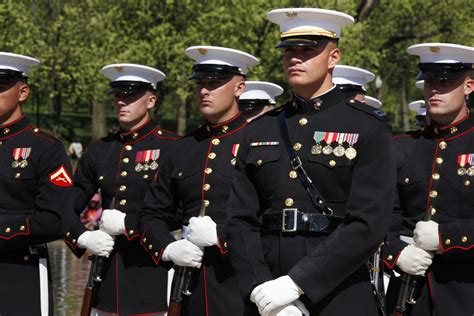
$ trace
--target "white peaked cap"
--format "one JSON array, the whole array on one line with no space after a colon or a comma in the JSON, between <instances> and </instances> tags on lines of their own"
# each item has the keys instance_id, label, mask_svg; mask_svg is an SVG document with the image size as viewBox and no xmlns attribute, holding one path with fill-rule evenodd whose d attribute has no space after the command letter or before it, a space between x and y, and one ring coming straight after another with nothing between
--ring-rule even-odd
<instances>
[{"instance_id":1,"label":"white peaked cap","mask_svg":"<svg viewBox=\"0 0 474 316\"><path fill-rule=\"evenodd\" d=\"M379 100L373 97L367 96L365 96L365 103L368 105L377 109L380 109L382 105L382 102Z\"/></svg>"},{"instance_id":2,"label":"white peaked cap","mask_svg":"<svg viewBox=\"0 0 474 316\"><path fill-rule=\"evenodd\" d=\"M418 44L408 47L407 52L412 55L416 55L420 56L420 63L474 63L474 47L448 43L421 43L423 44Z\"/></svg>"},{"instance_id":3,"label":"white peaked cap","mask_svg":"<svg viewBox=\"0 0 474 316\"><path fill-rule=\"evenodd\" d=\"M101 69L101 74L102 74L113 82L120 81L136 81L150 83L156 90L156 83L161 81L165 79L166 75L161 71L157 69L150 67L137 64L121 63L119 64L112 64L105 66Z\"/></svg>"},{"instance_id":4,"label":"white peaked cap","mask_svg":"<svg viewBox=\"0 0 474 316\"><path fill-rule=\"evenodd\" d=\"M268 82L260 81L246 81L245 84L246 84L244 93L239 97L239 100L268 100L272 104L276 104L275 97L281 95L284 91L282 87L276 84Z\"/></svg>"},{"instance_id":5,"label":"white peaked cap","mask_svg":"<svg viewBox=\"0 0 474 316\"><path fill-rule=\"evenodd\" d=\"M210 64L225 65L240 68L241 73L245 75L247 74L247 68L249 67L256 66L259 62L258 58L257 58L252 55L239 50L229 48L213 46L193 46L185 49L185 54L196 61L196 64Z\"/></svg>"},{"instance_id":6,"label":"white peaked cap","mask_svg":"<svg viewBox=\"0 0 474 316\"><path fill-rule=\"evenodd\" d=\"M341 65L336 65L333 71L333 84L347 84L356 85L364 87L368 84L367 83L372 81L375 79L375 75L371 72L361 68L351 66Z\"/></svg>"},{"instance_id":7,"label":"white peaked cap","mask_svg":"<svg viewBox=\"0 0 474 316\"><path fill-rule=\"evenodd\" d=\"M36 66L40 64L40 62L38 59L23 55L5 52L0 52L0 69L4 69L22 72L24 76L28 76L30 67Z\"/></svg>"},{"instance_id":8,"label":"white peaked cap","mask_svg":"<svg viewBox=\"0 0 474 316\"><path fill-rule=\"evenodd\" d=\"M424 80L417 80L415 84L416 87L420 89L424 89Z\"/></svg>"},{"instance_id":9,"label":"white peaked cap","mask_svg":"<svg viewBox=\"0 0 474 316\"><path fill-rule=\"evenodd\" d=\"M346 25L350 25L354 22L354 18L347 14L338 11L312 8L285 8L283 9L276 9L267 13L268 20L280 26L281 37L305 35L324 36L332 38L339 38L341 33L341 28Z\"/></svg>"},{"instance_id":10,"label":"white peaked cap","mask_svg":"<svg viewBox=\"0 0 474 316\"><path fill-rule=\"evenodd\" d=\"M408 104L409 109L416 112L418 116L419 115L426 115L426 110L425 101L423 100L416 100L418 101L414 101Z\"/></svg>"}]
</instances>

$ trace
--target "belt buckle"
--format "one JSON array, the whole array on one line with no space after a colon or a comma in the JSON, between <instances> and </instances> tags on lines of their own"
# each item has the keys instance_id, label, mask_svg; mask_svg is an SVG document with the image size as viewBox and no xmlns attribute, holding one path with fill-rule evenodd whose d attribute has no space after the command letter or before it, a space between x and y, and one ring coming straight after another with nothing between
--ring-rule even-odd
<instances>
[{"instance_id":1,"label":"belt buckle","mask_svg":"<svg viewBox=\"0 0 474 316\"><path fill-rule=\"evenodd\" d=\"M300 158L298 157L300 156L296 156L295 158L290 161L290 164L293 170L297 170L297 169L301 168L302 164L302 162Z\"/></svg>"},{"instance_id":2,"label":"belt buckle","mask_svg":"<svg viewBox=\"0 0 474 316\"><path fill-rule=\"evenodd\" d=\"M293 232L297 231L297 212L298 212L297 208L284 208L282 212L282 232Z\"/></svg>"}]
</instances>

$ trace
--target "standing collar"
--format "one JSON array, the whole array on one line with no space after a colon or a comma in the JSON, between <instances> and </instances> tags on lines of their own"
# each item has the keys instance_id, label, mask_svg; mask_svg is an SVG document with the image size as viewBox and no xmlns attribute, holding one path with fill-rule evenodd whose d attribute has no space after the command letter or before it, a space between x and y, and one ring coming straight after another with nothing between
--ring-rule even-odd
<instances>
[{"instance_id":1,"label":"standing collar","mask_svg":"<svg viewBox=\"0 0 474 316\"><path fill-rule=\"evenodd\" d=\"M133 142L143 137L151 132L155 127L153 120L149 120L141 126L133 130L127 132L123 131L120 131L119 134L120 140L125 143L132 142Z\"/></svg>"},{"instance_id":2,"label":"standing collar","mask_svg":"<svg viewBox=\"0 0 474 316\"><path fill-rule=\"evenodd\" d=\"M0 126L0 139L7 138L8 138L27 128L30 124L30 123L26 116L23 114L21 117L14 121L10 123L3 125Z\"/></svg>"},{"instance_id":3,"label":"standing collar","mask_svg":"<svg viewBox=\"0 0 474 316\"><path fill-rule=\"evenodd\" d=\"M218 124L211 124L210 122L206 122L205 127L207 134L211 137L217 137L224 136L242 127L242 125L246 124L247 122L244 116L240 113L229 120Z\"/></svg>"},{"instance_id":4,"label":"standing collar","mask_svg":"<svg viewBox=\"0 0 474 316\"><path fill-rule=\"evenodd\" d=\"M336 88L336 84L332 88L320 95L309 100L304 99L294 94L291 105L298 113L303 114L311 114L316 113L329 108L338 103L342 99L347 98L347 95L340 91L342 90Z\"/></svg>"},{"instance_id":5,"label":"standing collar","mask_svg":"<svg viewBox=\"0 0 474 316\"><path fill-rule=\"evenodd\" d=\"M473 115L469 113L462 119L450 125L441 127L436 124L433 120L431 124L426 129L427 132L439 138L449 138L461 134L466 131L473 127L474 127L474 119Z\"/></svg>"}]
</instances>

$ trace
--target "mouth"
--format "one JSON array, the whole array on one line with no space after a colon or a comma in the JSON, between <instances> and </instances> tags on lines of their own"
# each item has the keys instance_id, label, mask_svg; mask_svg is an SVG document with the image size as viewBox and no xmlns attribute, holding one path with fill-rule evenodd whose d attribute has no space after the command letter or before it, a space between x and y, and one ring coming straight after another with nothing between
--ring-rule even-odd
<instances>
[{"instance_id":1,"label":"mouth","mask_svg":"<svg viewBox=\"0 0 474 316\"><path fill-rule=\"evenodd\" d=\"M201 106L208 106L212 104L213 103L209 100L204 100L206 99L200 101L200 103Z\"/></svg>"},{"instance_id":2,"label":"mouth","mask_svg":"<svg viewBox=\"0 0 474 316\"><path fill-rule=\"evenodd\" d=\"M437 104L442 102L442 100L434 98L431 98L427 101L431 104Z\"/></svg>"},{"instance_id":3,"label":"mouth","mask_svg":"<svg viewBox=\"0 0 474 316\"><path fill-rule=\"evenodd\" d=\"M288 68L288 74L292 74L303 73L304 71L303 69L295 67L292 67Z\"/></svg>"}]
</instances>

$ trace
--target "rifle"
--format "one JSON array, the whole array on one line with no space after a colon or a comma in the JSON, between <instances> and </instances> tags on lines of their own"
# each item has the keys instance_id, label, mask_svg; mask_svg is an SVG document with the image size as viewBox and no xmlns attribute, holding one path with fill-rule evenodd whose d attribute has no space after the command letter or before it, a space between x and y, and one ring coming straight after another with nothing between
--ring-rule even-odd
<instances>
[{"instance_id":1,"label":"rifle","mask_svg":"<svg viewBox=\"0 0 474 316\"><path fill-rule=\"evenodd\" d=\"M91 266L87 283L84 291L84 295L81 309L80 316L90 316L91 311L94 298L98 288L102 281L101 276L106 257L101 256L94 255L87 257L91 262ZM113 197L109 208L115 208L115 197Z\"/></svg>"},{"instance_id":2,"label":"rifle","mask_svg":"<svg viewBox=\"0 0 474 316\"><path fill-rule=\"evenodd\" d=\"M195 268L180 266L175 266L175 274L173 278L169 305L168 312L168 316L181 316L181 308L185 297L191 295L190 287L193 279L194 273L199 270ZM198 217L204 217L206 212L206 207L204 203L202 203Z\"/></svg>"},{"instance_id":3,"label":"rifle","mask_svg":"<svg viewBox=\"0 0 474 316\"><path fill-rule=\"evenodd\" d=\"M381 270L380 265L380 253L383 242L375 252L372 259L371 263L370 260L368 264L370 279L374 296L380 315L386 316L385 303L384 295L380 293L383 292L383 284L381 289L381 287L379 275Z\"/></svg>"},{"instance_id":4,"label":"rifle","mask_svg":"<svg viewBox=\"0 0 474 316\"><path fill-rule=\"evenodd\" d=\"M410 275L404 272L401 278L401 284L400 289L394 309L392 316L404 316L406 313L406 304L414 305L416 302L414 298L416 287L418 282L417 277ZM431 212L427 211L424 221L428 221L431 220Z\"/></svg>"}]
</instances>

